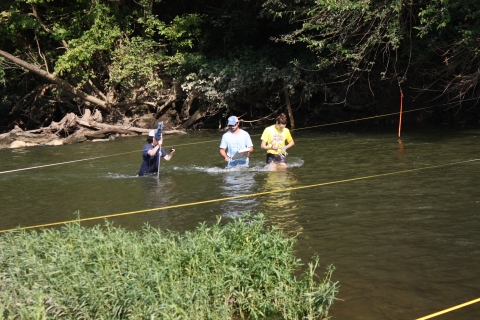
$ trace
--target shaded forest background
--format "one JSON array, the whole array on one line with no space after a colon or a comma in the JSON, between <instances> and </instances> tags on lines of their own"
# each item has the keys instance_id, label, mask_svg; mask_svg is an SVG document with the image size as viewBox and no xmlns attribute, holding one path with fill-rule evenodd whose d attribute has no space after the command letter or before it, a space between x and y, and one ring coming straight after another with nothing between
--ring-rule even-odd
<instances>
[{"instance_id":1,"label":"shaded forest background","mask_svg":"<svg viewBox=\"0 0 480 320\"><path fill-rule=\"evenodd\" d=\"M241 118L246 126L260 126L271 122L279 112L287 112L292 128L398 112L402 93L404 110L436 106L406 115L406 123L478 123L480 119L478 79L480 75L480 2L476 0L451 1L439 0L358 0L10 0L1 0L0 11L0 132L10 131L16 126L24 130L48 127L73 113L78 116L95 115L95 120L107 124L152 128L160 118L172 129L220 128L231 113ZM62 126L57 135L69 135L76 127ZM398 121L396 117L375 119L375 124Z\"/></svg>"}]
</instances>

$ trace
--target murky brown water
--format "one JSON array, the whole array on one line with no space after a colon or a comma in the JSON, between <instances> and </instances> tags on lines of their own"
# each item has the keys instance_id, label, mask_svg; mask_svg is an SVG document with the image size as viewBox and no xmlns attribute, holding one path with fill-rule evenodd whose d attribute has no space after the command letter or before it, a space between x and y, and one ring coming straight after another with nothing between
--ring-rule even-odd
<instances>
[{"instance_id":1,"label":"murky brown water","mask_svg":"<svg viewBox=\"0 0 480 320\"><path fill-rule=\"evenodd\" d=\"M411 131L404 129L401 145L397 140L395 127L389 132L314 130L300 130L293 133L296 145L289 153L290 168L284 172L268 172L263 170L264 155L260 148L260 132L251 132L255 147L249 171L226 171L218 151L221 132L210 132L166 137L165 146L176 145L177 152L171 162L161 162L160 182L154 177L137 177L144 137L119 139L113 142L81 144L57 147L36 147L12 150L0 150L0 172L16 169L115 154L119 155L11 173L0 173L0 230L76 219L75 212L79 210L81 218L101 216L127 212L132 213L111 219L120 225L135 229L147 222L154 226L181 231L193 229L201 222L213 223L219 215L227 219L245 211L265 213L272 224L279 226L290 236L300 232L297 255L305 262L316 253L323 265L335 264L334 278L340 282L340 294L330 313L334 319L415 319L480 297L480 161L461 162L480 158L480 129L435 130ZM476 319L480 314L480 302L435 318L440 319ZM191 203L191 205L139 213L135 211ZM229 197L250 194L255 196L233 199ZM95 219L84 224L91 225L103 222ZM279 191L264 195L255 194L267 191Z\"/></svg>"}]
</instances>

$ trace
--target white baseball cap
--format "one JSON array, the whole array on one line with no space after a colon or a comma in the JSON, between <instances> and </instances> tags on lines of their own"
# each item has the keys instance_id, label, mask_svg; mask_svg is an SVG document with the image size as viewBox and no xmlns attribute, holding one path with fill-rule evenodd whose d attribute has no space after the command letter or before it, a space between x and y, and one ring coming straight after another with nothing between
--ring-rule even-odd
<instances>
[{"instance_id":1,"label":"white baseball cap","mask_svg":"<svg viewBox=\"0 0 480 320\"><path fill-rule=\"evenodd\" d=\"M238 118L234 116L231 116L228 118L227 125L231 125L233 126L237 124L238 120Z\"/></svg>"}]
</instances>

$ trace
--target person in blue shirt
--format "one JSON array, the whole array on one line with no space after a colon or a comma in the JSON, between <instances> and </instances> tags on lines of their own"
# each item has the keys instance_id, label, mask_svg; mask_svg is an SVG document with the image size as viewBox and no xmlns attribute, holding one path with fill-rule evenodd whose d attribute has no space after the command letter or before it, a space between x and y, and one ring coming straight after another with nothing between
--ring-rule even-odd
<instances>
[{"instance_id":1,"label":"person in blue shirt","mask_svg":"<svg viewBox=\"0 0 480 320\"><path fill-rule=\"evenodd\" d=\"M253 152L253 144L249 134L244 130L239 128L239 122L238 118L234 116L229 116L227 123L229 129L222 137L220 145L220 154L226 163L227 168L238 167L249 167L249 157L251 152ZM243 152L241 157L237 159L231 159L236 154L238 150L247 149L248 147L248 151Z\"/></svg>"},{"instance_id":2,"label":"person in blue shirt","mask_svg":"<svg viewBox=\"0 0 480 320\"><path fill-rule=\"evenodd\" d=\"M163 139L157 140L155 133L156 130L151 130L147 138L147 144L144 145L142 152L143 161L138 174L139 176L143 176L149 174L155 174L158 172L159 156L168 161L172 159L172 157L175 150L173 146L169 155L161 146L163 142Z\"/></svg>"}]
</instances>

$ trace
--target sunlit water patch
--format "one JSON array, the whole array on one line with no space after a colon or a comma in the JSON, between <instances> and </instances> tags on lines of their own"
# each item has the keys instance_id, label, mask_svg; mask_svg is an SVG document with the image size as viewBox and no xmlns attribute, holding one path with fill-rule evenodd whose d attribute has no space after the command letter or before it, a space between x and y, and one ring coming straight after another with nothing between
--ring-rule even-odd
<instances>
[{"instance_id":1,"label":"sunlit water patch","mask_svg":"<svg viewBox=\"0 0 480 320\"><path fill-rule=\"evenodd\" d=\"M138 175L139 174L132 175L122 174L109 172L105 175L102 175L102 177L104 177L108 179L123 179L140 178ZM156 179L157 175L156 174L152 174L151 177L155 177ZM148 175L145 177L149 177Z\"/></svg>"}]
</instances>

